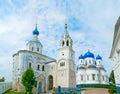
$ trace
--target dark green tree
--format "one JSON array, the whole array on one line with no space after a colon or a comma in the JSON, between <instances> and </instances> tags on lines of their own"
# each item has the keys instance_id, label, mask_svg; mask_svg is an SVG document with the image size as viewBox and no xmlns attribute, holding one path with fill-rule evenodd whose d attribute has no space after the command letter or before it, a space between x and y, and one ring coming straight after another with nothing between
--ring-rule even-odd
<instances>
[{"instance_id":1,"label":"dark green tree","mask_svg":"<svg viewBox=\"0 0 120 94\"><path fill-rule=\"evenodd\" d=\"M115 84L114 72L113 69L110 74L109 81L109 82L113 82L111 83Z\"/></svg>"},{"instance_id":2,"label":"dark green tree","mask_svg":"<svg viewBox=\"0 0 120 94\"><path fill-rule=\"evenodd\" d=\"M3 76L0 80L0 82L4 82L5 80L5 78Z\"/></svg>"},{"instance_id":3,"label":"dark green tree","mask_svg":"<svg viewBox=\"0 0 120 94\"><path fill-rule=\"evenodd\" d=\"M26 94L29 93L27 94L32 94L32 89L35 82L35 78L34 73L32 69L33 68L29 68L23 73L22 78L22 84L25 86Z\"/></svg>"}]
</instances>

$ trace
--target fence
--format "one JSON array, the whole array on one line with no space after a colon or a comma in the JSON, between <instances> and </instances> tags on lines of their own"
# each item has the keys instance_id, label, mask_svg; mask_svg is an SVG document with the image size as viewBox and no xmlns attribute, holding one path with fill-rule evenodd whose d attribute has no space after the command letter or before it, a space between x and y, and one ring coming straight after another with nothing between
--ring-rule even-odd
<instances>
[{"instance_id":1,"label":"fence","mask_svg":"<svg viewBox=\"0 0 120 94\"><path fill-rule=\"evenodd\" d=\"M2 94L6 91L12 88L12 83L10 82L0 82L0 94Z\"/></svg>"},{"instance_id":2,"label":"fence","mask_svg":"<svg viewBox=\"0 0 120 94\"><path fill-rule=\"evenodd\" d=\"M74 94L71 92L77 92L77 94L81 94L81 88L77 86L75 87L77 88L67 88L61 87L55 88L55 92L57 92L59 94L64 94L64 93L67 94ZM67 93L65 93L65 92L66 92Z\"/></svg>"}]
</instances>

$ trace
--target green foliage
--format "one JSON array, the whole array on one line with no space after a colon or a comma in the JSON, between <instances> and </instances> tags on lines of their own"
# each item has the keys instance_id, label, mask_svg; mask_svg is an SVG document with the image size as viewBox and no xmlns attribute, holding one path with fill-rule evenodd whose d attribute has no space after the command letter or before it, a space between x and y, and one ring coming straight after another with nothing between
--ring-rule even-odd
<instances>
[{"instance_id":1,"label":"green foliage","mask_svg":"<svg viewBox=\"0 0 120 94\"><path fill-rule=\"evenodd\" d=\"M7 91L4 93L2 94L25 94L25 92L16 92L8 90L9 91Z\"/></svg>"},{"instance_id":2,"label":"green foliage","mask_svg":"<svg viewBox=\"0 0 120 94\"><path fill-rule=\"evenodd\" d=\"M3 76L0 80L0 82L4 82L5 80L5 78Z\"/></svg>"},{"instance_id":3,"label":"green foliage","mask_svg":"<svg viewBox=\"0 0 120 94\"><path fill-rule=\"evenodd\" d=\"M74 91L73 94L77 94L77 91Z\"/></svg>"},{"instance_id":4,"label":"green foliage","mask_svg":"<svg viewBox=\"0 0 120 94\"><path fill-rule=\"evenodd\" d=\"M112 94L117 94L116 87L117 86L110 86L109 88L109 92Z\"/></svg>"},{"instance_id":5,"label":"green foliage","mask_svg":"<svg viewBox=\"0 0 120 94\"><path fill-rule=\"evenodd\" d=\"M26 93L29 92L27 93L32 94L32 89L35 82L35 78L33 70L30 68L29 68L23 73L22 78L22 83L25 87L26 91Z\"/></svg>"},{"instance_id":6,"label":"green foliage","mask_svg":"<svg viewBox=\"0 0 120 94\"><path fill-rule=\"evenodd\" d=\"M115 84L114 72L113 69L110 74L109 81L109 82L113 82L111 83Z\"/></svg>"},{"instance_id":7,"label":"green foliage","mask_svg":"<svg viewBox=\"0 0 120 94\"><path fill-rule=\"evenodd\" d=\"M65 90L62 94L67 94Z\"/></svg>"},{"instance_id":8,"label":"green foliage","mask_svg":"<svg viewBox=\"0 0 120 94\"><path fill-rule=\"evenodd\" d=\"M94 88L109 88L110 86L111 85L99 84L88 84L80 87L85 88L89 88L87 87Z\"/></svg>"}]
</instances>

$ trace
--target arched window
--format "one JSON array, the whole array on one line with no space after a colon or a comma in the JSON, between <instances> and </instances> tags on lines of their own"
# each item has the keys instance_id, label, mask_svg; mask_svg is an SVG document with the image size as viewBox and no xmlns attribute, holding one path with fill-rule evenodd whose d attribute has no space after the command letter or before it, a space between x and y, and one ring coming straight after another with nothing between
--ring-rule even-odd
<instances>
[{"instance_id":1,"label":"arched window","mask_svg":"<svg viewBox=\"0 0 120 94\"><path fill-rule=\"evenodd\" d=\"M37 70L40 70L40 65L38 65L37 68Z\"/></svg>"},{"instance_id":2,"label":"arched window","mask_svg":"<svg viewBox=\"0 0 120 94\"><path fill-rule=\"evenodd\" d=\"M103 82L105 80L104 77L105 76L102 76Z\"/></svg>"},{"instance_id":3,"label":"arched window","mask_svg":"<svg viewBox=\"0 0 120 94\"><path fill-rule=\"evenodd\" d=\"M82 64L82 59L81 62Z\"/></svg>"},{"instance_id":4,"label":"arched window","mask_svg":"<svg viewBox=\"0 0 120 94\"><path fill-rule=\"evenodd\" d=\"M32 65L30 61L29 63L29 68L31 68L31 64Z\"/></svg>"},{"instance_id":5,"label":"arched window","mask_svg":"<svg viewBox=\"0 0 120 94\"><path fill-rule=\"evenodd\" d=\"M37 48L38 53L39 52L39 48Z\"/></svg>"},{"instance_id":6,"label":"arched window","mask_svg":"<svg viewBox=\"0 0 120 94\"><path fill-rule=\"evenodd\" d=\"M34 48L32 46L32 52Z\"/></svg>"},{"instance_id":7,"label":"arched window","mask_svg":"<svg viewBox=\"0 0 120 94\"><path fill-rule=\"evenodd\" d=\"M87 75L87 80L89 80L89 75Z\"/></svg>"},{"instance_id":8,"label":"arched window","mask_svg":"<svg viewBox=\"0 0 120 94\"><path fill-rule=\"evenodd\" d=\"M89 64L91 64L91 60L89 60Z\"/></svg>"},{"instance_id":9,"label":"arched window","mask_svg":"<svg viewBox=\"0 0 120 94\"><path fill-rule=\"evenodd\" d=\"M100 65L100 60L99 63Z\"/></svg>"},{"instance_id":10,"label":"arched window","mask_svg":"<svg viewBox=\"0 0 120 94\"><path fill-rule=\"evenodd\" d=\"M83 75L81 75L81 80L83 80Z\"/></svg>"},{"instance_id":11,"label":"arched window","mask_svg":"<svg viewBox=\"0 0 120 94\"><path fill-rule=\"evenodd\" d=\"M61 62L60 64L60 68L61 67L65 66L65 62Z\"/></svg>"},{"instance_id":12,"label":"arched window","mask_svg":"<svg viewBox=\"0 0 120 94\"><path fill-rule=\"evenodd\" d=\"M44 64L42 67L42 71L44 71Z\"/></svg>"},{"instance_id":13,"label":"arched window","mask_svg":"<svg viewBox=\"0 0 120 94\"><path fill-rule=\"evenodd\" d=\"M69 41L67 39L66 45L69 46Z\"/></svg>"},{"instance_id":14,"label":"arched window","mask_svg":"<svg viewBox=\"0 0 120 94\"><path fill-rule=\"evenodd\" d=\"M95 80L95 74L92 74L92 80Z\"/></svg>"},{"instance_id":15,"label":"arched window","mask_svg":"<svg viewBox=\"0 0 120 94\"><path fill-rule=\"evenodd\" d=\"M64 41L62 41L62 46L64 46Z\"/></svg>"}]
</instances>

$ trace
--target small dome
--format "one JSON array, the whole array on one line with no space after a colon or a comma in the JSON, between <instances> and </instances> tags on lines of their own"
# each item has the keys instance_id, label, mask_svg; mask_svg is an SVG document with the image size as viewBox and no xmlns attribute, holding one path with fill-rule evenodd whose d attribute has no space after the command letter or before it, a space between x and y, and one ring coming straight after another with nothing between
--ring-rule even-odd
<instances>
[{"instance_id":1,"label":"small dome","mask_svg":"<svg viewBox=\"0 0 120 94\"><path fill-rule=\"evenodd\" d=\"M39 31L37 29L37 24L34 31L33 30L33 35L39 35Z\"/></svg>"},{"instance_id":2,"label":"small dome","mask_svg":"<svg viewBox=\"0 0 120 94\"><path fill-rule=\"evenodd\" d=\"M91 57L89 58L94 58L94 54L89 51L86 53L85 52L84 58Z\"/></svg>"},{"instance_id":3,"label":"small dome","mask_svg":"<svg viewBox=\"0 0 120 94\"><path fill-rule=\"evenodd\" d=\"M79 57L79 59L84 59L84 56L81 54Z\"/></svg>"},{"instance_id":4,"label":"small dome","mask_svg":"<svg viewBox=\"0 0 120 94\"><path fill-rule=\"evenodd\" d=\"M96 58L96 60L100 60L98 59L102 60L102 58L99 54Z\"/></svg>"}]
</instances>

